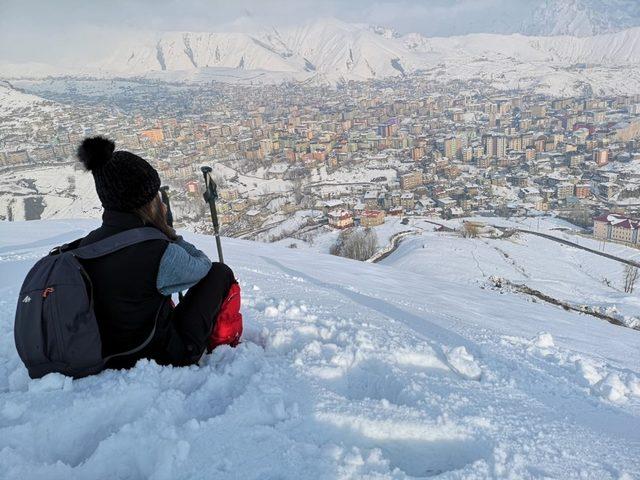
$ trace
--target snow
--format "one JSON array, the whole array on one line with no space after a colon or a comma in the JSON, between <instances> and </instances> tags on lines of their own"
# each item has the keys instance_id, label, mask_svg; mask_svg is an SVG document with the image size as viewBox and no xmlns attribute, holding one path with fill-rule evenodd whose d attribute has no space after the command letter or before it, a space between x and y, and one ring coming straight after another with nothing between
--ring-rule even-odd
<instances>
[{"instance_id":1,"label":"snow","mask_svg":"<svg viewBox=\"0 0 640 480\"><path fill-rule=\"evenodd\" d=\"M99 200L95 191L94 179L90 173L80 169L72 161L64 164L22 167L16 170L3 172L0 178L0 218L11 218L15 220L30 220L40 218L96 218L100 216L101 209ZM42 200L42 212L28 212L25 202L36 198Z\"/></svg>"},{"instance_id":2,"label":"snow","mask_svg":"<svg viewBox=\"0 0 640 480\"><path fill-rule=\"evenodd\" d=\"M170 82L202 82L219 81L254 85L294 81L333 84L346 80L372 80L420 72L436 80L483 80L500 90L528 89L555 96L576 96L591 90L595 95L634 94L640 90L640 26L623 30L604 28L604 34L588 19L580 20L582 27L561 23L553 30L554 36L505 35L484 33L447 37L428 37L415 33L398 36L377 34L367 25L345 23L334 18L317 18L302 24L266 29L250 23L237 25L234 31L199 32L149 32L127 39L107 59L98 59L79 70L57 69L60 75L73 75L89 80L118 77L142 77ZM10 66L5 70L11 78L44 78L57 68L42 69L41 65L30 67ZM554 12L575 21L575 0L569 8L549 8L541 12L554 16ZM582 36L590 29L599 35Z\"/></svg>"},{"instance_id":3,"label":"snow","mask_svg":"<svg viewBox=\"0 0 640 480\"><path fill-rule=\"evenodd\" d=\"M475 239L462 238L458 233L437 232L424 228L420 234L405 239L393 255L383 260L385 264L419 273L437 270L439 276L464 284L493 288L492 278L506 279L515 284L524 285L575 306L588 306L630 325L640 325L640 295L623 293L624 264L575 248L532 235L522 234L506 239L494 238L484 235ZM520 228L552 235L601 252L604 245L593 238L580 235L575 232L557 230L572 227L568 223L549 217L510 220L488 217L476 217L472 219L487 224ZM607 242L604 252L631 260L640 260L640 252L636 249ZM460 228L461 220L447 221L432 219L454 228ZM407 228L425 227L423 220L414 219Z\"/></svg>"},{"instance_id":4,"label":"snow","mask_svg":"<svg viewBox=\"0 0 640 480\"><path fill-rule=\"evenodd\" d=\"M554 341L552 335L548 333L543 332L538 335L538 336L535 341L535 346L539 348L549 348L554 346Z\"/></svg>"},{"instance_id":5,"label":"snow","mask_svg":"<svg viewBox=\"0 0 640 480\"><path fill-rule=\"evenodd\" d=\"M0 82L0 117L6 116L7 117L18 114L26 114L37 108L43 111L52 109L52 102L48 102L41 98L35 95L24 93L15 89L5 85Z\"/></svg>"},{"instance_id":6,"label":"snow","mask_svg":"<svg viewBox=\"0 0 640 480\"><path fill-rule=\"evenodd\" d=\"M202 367L170 368L144 360L128 371L108 371L76 382L57 374L31 381L16 354L12 334L15 301L22 278L34 262L53 246L85 234L97 224L90 220L0 222L0 470L6 479L129 478L179 479L184 478L356 478L397 479L436 476L443 479L538 478L627 479L640 477L640 336L636 331L511 294L484 288L450 276L445 267L453 258L448 250L440 253L439 262L417 268L356 262L317 253L224 238L225 256L241 281L246 331L238 348L222 347L205 357ZM186 234L187 239L214 256L213 238Z\"/></svg>"}]
</instances>

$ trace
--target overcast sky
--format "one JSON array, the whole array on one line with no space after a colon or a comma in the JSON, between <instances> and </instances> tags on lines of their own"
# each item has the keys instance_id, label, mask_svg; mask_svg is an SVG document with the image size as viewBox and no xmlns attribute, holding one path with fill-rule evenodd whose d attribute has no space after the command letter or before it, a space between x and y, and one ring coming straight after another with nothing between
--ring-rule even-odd
<instances>
[{"instance_id":1,"label":"overcast sky","mask_svg":"<svg viewBox=\"0 0 640 480\"><path fill-rule=\"evenodd\" d=\"M256 21L270 25L283 25L302 22L322 16L332 16L347 21L381 24L392 27L402 33L415 31L430 35L449 35L485 31L515 31L522 20L540 0L282 0L20 0L0 0L0 60L7 62L47 61L54 57L58 59L98 59L122 39L143 31L181 30L202 31L221 29L240 18L249 16Z\"/></svg>"}]
</instances>

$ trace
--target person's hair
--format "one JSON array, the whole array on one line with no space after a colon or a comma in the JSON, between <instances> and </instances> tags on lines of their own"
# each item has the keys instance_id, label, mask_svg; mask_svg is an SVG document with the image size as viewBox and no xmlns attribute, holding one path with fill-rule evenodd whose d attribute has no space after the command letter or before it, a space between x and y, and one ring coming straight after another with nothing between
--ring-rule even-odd
<instances>
[{"instance_id":1,"label":"person's hair","mask_svg":"<svg viewBox=\"0 0 640 480\"><path fill-rule=\"evenodd\" d=\"M170 226L168 225L162 202L159 196L156 195L153 200L142 206L135 209L134 212L142 221L145 225L154 226L164 233L170 240L175 240L176 236L175 230Z\"/></svg>"}]
</instances>

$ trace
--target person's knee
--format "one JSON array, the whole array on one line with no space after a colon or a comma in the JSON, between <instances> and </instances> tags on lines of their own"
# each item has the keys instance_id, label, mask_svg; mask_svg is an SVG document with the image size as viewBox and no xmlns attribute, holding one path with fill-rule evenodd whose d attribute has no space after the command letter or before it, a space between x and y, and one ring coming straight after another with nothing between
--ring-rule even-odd
<instances>
[{"instance_id":1,"label":"person's knee","mask_svg":"<svg viewBox=\"0 0 640 480\"><path fill-rule=\"evenodd\" d=\"M231 268L225 264L218 262L213 262L211 267L208 273L208 276L213 276L216 280L225 285L227 289L234 283L236 282L235 276Z\"/></svg>"}]
</instances>

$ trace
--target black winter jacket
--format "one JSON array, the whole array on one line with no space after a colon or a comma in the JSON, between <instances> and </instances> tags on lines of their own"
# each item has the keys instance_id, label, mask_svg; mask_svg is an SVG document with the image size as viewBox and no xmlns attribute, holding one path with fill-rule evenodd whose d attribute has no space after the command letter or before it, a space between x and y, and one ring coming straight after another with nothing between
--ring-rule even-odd
<instances>
[{"instance_id":1,"label":"black winter jacket","mask_svg":"<svg viewBox=\"0 0 640 480\"><path fill-rule=\"evenodd\" d=\"M150 344L137 354L112 360L107 368L130 368L139 358L151 358L162 364L184 365L196 362L202 353L202 347L193 345L187 339L195 337L194 332L178 332L172 321L173 310L169 297L164 296L158 291L156 283L160 262L169 242L164 240L152 240L128 247L101 258L82 261L93 285L95 313L99 324L103 345L103 356L126 351L141 345L151 332L157 315L156 333ZM143 226L143 222L134 214L105 210L102 226L88 234L81 242L82 247L126 230Z\"/></svg>"}]
</instances>

